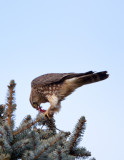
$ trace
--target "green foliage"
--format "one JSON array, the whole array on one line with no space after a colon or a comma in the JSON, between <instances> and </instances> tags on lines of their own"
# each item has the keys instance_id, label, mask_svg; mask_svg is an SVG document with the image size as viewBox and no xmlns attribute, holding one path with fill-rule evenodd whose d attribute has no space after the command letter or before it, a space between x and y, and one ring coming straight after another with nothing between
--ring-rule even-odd
<instances>
[{"instance_id":1,"label":"green foliage","mask_svg":"<svg viewBox=\"0 0 124 160\"><path fill-rule=\"evenodd\" d=\"M91 156L91 153L88 151L83 147L78 147L79 142L80 142L85 130L85 124L86 122L85 117L81 117L78 122L72 134L69 133L71 132L58 131L56 127L54 118L47 119L43 114L38 114L36 118L33 120L30 115L27 115L27 117L25 117L17 128L14 127L15 121L15 115L14 113L16 109L15 98L15 88L16 84L15 83L13 79L8 86L8 90L7 103L4 105L0 105L0 160L16 160L20 159L25 160L74 160L77 158L85 159ZM46 129L43 129L43 126L46 126Z\"/></svg>"}]
</instances>

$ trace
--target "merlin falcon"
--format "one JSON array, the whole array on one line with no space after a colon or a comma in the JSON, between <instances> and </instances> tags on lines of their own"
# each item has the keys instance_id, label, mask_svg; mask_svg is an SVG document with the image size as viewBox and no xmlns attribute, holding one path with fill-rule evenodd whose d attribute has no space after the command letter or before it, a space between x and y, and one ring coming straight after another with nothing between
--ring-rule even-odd
<instances>
[{"instance_id":1,"label":"merlin falcon","mask_svg":"<svg viewBox=\"0 0 124 160\"><path fill-rule=\"evenodd\" d=\"M63 100L69 95L76 89L84 85L100 81L105 80L109 76L107 73L107 71L98 72L88 71L90 72L82 73L51 73L43 75L40 76L34 79L31 83L31 87L30 102L33 107L43 113L44 113L45 116L49 118L52 117L55 112L59 112L59 111L61 107L61 101ZM50 103L50 107L46 111L41 108L40 105L41 103L45 103L48 102Z\"/></svg>"}]
</instances>

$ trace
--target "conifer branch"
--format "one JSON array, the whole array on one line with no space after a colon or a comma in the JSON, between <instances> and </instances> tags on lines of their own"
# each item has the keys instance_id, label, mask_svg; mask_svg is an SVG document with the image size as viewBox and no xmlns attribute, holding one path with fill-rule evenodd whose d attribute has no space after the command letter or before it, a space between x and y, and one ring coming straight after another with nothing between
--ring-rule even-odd
<instances>
[{"instance_id":1,"label":"conifer branch","mask_svg":"<svg viewBox=\"0 0 124 160\"><path fill-rule=\"evenodd\" d=\"M60 134L55 137L57 138L52 139L47 146L46 144L44 148L43 146L43 148L39 153L39 154L34 157L34 160L37 160L42 154L43 152L44 154L44 150L45 152L48 148L49 147L53 146L53 145L61 139L62 139L63 136L69 136L70 134L70 132L66 132L64 133L65 132L61 133Z\"/></svg>"},{"instance_id":2,"label":"conifer branch","mask_svg":"<svg viewBox=\"0 0 124 160\"><path fill-rule=\"evenodd\" d=\"M30 139L23 139L20 141L18 141L12 145L13 152L12 153L11 160L19 158L21 158L21 157L23 153L23 151L24 151L29 148L30 148Z\"/></svg>"},{"instance_id":3,"label":"conifer branch","mask_svg":"<svg viewBox=\"0 0 124 160\"><path fill-rule=\"evenodd\" d=\"M3 135L3 134L0 130L0 134Z\"/></svg>"},{"instance_id":4,"label":"conifer branch","mask_svg":"<svg viewBox=\"0 0 124 160\"><path fill-rule=\"evenodd\" d=\"M58 156L58 160L62 160L62 158L61 154L62 154L60 149L59 148L57 152Z\"/></svg>"},{"instance_id":5,"label":"conifer branch","mask_svg":"<svg viewBox=\"0 0 124 160\"><path fill-rule=\"evenodd\" d=\"M5 112L5 105L0 105L0 125L4 125L5 121L4 110Z\"/></svg>"},{"instance_id":6,"label":"conifer branch","mask_svg":"<svg viewBox=\"0 0 124 160\"><path fill-rule=\"evenodd\" d=\"M49 129L53 131L53 134L56 134L56 130L55 119L53 117L49 119L47 119L46 124Z\"/></svg>"},{"instance_id":7,"label":"conifer branch","mask_svg":"<svg viewBox=\"0 0 124 160\"><path fill-rule=\"evenodd\" d=\"M71 155L72 155L78 158L79 157L83 157L83 158L91 156L91 153L84 148L82 147L83 148L78 148L74 150L71 151Z\"/></svg>"},{"instance_id":8,"label":"conifer branch","mask_svg":"<svg viewBox=\"0 0 124 160\"><path fill-rule=\"evenodd\" d=\"M43 140L47 139L52 136L53 136L53 131L49 130L45 130L45 131L41 129L34 128L35 131L39 133L40 137L40 139L44 139Z\"/></svg>"},{"instance_id":9,"label":"conifer branch","mask_svg":"<svg viewBox=\"0 0 124 160\"><path fill-rule=\"evenodd\" d=\"M14 150L17 150L23 147L29 143L29 140L27 139L25 140L24 140L20 143L15 145L17 146L14 148L13 146Z\"/></svg>"},{"instance_id":10,"label":"conifer branch","mask_svg":"<svg viewBox=\"0 0 124 160\"><path fill-rule=\"evenodd\" d=\"M2 105L1 103L0 108L0 118L3 118L4 108L5 110L5 105Z\"/></svg>"},{"instance_id":11,"label":"conifer branch","mask_svg":"<svg viewBox=\"0 0 124 160\"><path fill-rule=\"evenodd\" d=\"M7 107L8 105L7 112L7 122L8 126L12 127L11 126L11 120L12 114L11 116L12 112L12 110L13 98L14 100L13 95L15 91L14 90L15 85L16 85L13 79L12 81L11 79L10 84L8 87L9 91L9 94L7 98L8 100Z\"/></svg>"},{"instance_id":12,"label":"conifer branch","mask_svg":"<svg viewBox=\"0 0 124 160\"><path fill-rule=\"evenodd\" d=\"M26 124L29 124L32 120L31 116L29 115L27 115L23 120L20 125L18 129L20 128L21 129L26 126L28 125Z\"/></svg>"},{"instance_id":13,"label":"conifer branch","mask_svg":"<svg viewBox=\"0 0 124 160\"><path fill-rule=\"evenodd\" d=\"M20 133L29 128L30 128L37 123L41 121L44 117L39 117L41 118L38 118L34 121L28 124L24 127L18 130L13 133L14 136Z\"/></svg>"},{"instance_id":14,"label":"conifer branch","mask_svg":"<svg viewBox=\"0 0 124 160\"><path fill-rule=\"evenodd\" d=\"M28 123L31 119L31 116L29 115L28 114L24 120L24 123Z\"/></svg>"},{"instance_id":15,"label":"conifer branch","mask_svg":"<svg viewBox=\"0 0 124 160\"><path fill-rule=\"evenodd\" d=\"M77 125L70 139L70 144L69 148L70 152L72 151L74 147L77 147L75 146L79 143L78 142L80 139L82 132L84 132L85 126L85 121L86 123L85 117L81 117L78 123L77 124Z\"/></svg>"},{"instance_id":16,"label":"conifer branch","mask_svg":"<svg viewBox=\"0 0 124 160\"><path fill-rule=\"evenodd\" d=\"M33 150L36 150L37 146L40 142L40 138L37 136L39 135L36 131L32 131L31 136L32 141L31 141L33 148Z\"/></svg>"}]
</instances>

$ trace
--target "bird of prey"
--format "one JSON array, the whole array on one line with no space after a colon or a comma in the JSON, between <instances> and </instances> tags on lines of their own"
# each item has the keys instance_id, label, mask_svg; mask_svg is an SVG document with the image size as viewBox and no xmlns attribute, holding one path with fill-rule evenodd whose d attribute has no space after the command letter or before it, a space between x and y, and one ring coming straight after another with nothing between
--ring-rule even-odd
<instances>
[{"instance_id":1,"label":"bird of prey","mask_svg":"<svg viewBox=\"0 0 124 160\"><path fill-rule=\"evenodd\" d=\"M59 111L61 106L61 101L63 100L69 95L76 89L84 85L100 81L105 79L108 78L109 74L108 76L107 71L98 72L96 73L92 71L88 71L90 72L82 73L51 73L43 75L40 76L34 79L31 83L31 87L30 102L33 107L41 112L44 112L44 115L50 118L54 113ZM43 110L40 106L41 103L45 103L48 102L50 103L50 106L47 111Z\"/></svg>"}]
</instances>

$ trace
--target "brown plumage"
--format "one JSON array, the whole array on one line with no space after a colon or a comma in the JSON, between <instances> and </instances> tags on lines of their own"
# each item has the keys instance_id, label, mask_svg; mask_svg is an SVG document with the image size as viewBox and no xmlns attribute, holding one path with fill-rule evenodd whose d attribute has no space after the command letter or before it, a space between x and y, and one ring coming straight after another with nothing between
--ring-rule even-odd
<instances>
[{"instance_id":1,"label":"brown plumage","mask_svg":"<svg viewBox=\"0 0 124 160\"><path fill-rule=\"evenodd\" d=\"M69 95L76 89L84 85L100 81L105 79L109 76L106 71L95 73L91 71L84 73L52 73L43 75L36 78L32 81L31 86L32 89L31 90L30 101L32 106L42 112L44 111L40 108L40 105L41 103L50 102L50 106L48 110L44 114L48 117L52 115L60 109L60 104L63 99Z\"/></svg>"}]
</instances>

